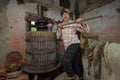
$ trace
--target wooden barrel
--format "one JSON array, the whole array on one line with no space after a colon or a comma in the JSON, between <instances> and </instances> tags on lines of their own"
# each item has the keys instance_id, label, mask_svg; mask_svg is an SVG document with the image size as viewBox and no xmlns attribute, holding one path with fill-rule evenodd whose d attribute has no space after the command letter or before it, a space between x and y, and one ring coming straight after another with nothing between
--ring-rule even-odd
<instances>
[{"instance_id":1,"label":"wooden barrel","mask_svg":"<svg viewBox=\"0 0 120 80\"><path fill-rule=\"evenodd\" d=\"M22 69L24 70L22 71L25 71L29 73L43 73L55 70L56 69L59 67L59 62L56 55L57 55L57 48L56 37L55 33L51 32L43 31L38 31L34 32L28 32L26 36L26 53L25 60L26 64L24 65Z\"/></svg>"},{"instance_id":2,"label":"wooden barrel","mask_svg":"<svg viewBox=\"0 0 120 80\"><path fill-rule=\"evenodd\" d=\"M57 47L58 57L61 58L65 52L64 44L62 40L57 40Z\"/></svg>"}]
</instances>

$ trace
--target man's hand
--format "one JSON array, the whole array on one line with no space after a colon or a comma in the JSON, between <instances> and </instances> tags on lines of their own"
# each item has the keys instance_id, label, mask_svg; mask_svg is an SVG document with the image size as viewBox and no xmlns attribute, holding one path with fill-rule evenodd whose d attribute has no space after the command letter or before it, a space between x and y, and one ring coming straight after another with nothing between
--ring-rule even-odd
<instances>
[{"instance_id":1,"label":"man's hand","mask_svg":"<svg viewBox=\"0 0 120 80\"><path fill-rule=\"evenodd\" d=\"M82 19L79 18L75 20L75 22L81 24L82 23Z\"/></svg>"},{"instance_id":2,"label":"man's hand","mask_svg":"<svg viewBox=\"0 0 120 80\"><path fill-rule=\"evenodd\" d=\"M62 25L64 24L60 23L56 26L58 26L58 28L62 29Z\"/></svg>"},{"instance_id":3,"label":"man's hand","mask_svg":"<svg viewBox=\"0 0 120 80\"><path fill-rule=\"evenodd\" d=\"M75 22L81 24L83 28L86 28L88 26L81 20L83 19L78 18L78 20L77 18Z\"/></svg>"}]
</instances>

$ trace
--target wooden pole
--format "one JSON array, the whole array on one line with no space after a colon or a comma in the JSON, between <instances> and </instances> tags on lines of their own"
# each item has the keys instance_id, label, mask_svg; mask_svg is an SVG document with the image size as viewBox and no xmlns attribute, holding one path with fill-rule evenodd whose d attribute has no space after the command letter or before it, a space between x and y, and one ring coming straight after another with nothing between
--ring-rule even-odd
<instances>
[{"instance_id":1,"label":"wooden pole","mask_svg":"<svg viewBox=\"0 0 120 80\"><path fill-rule=\"evenodd\" d=\"M85 21L92 20L98 18L102 18L104 16L100 15L98 16L97 16L90 18L84 19L81 21Z\"/></svg>"},{"instance_id":2,"label":"wooden pole","mask_svg":"<svg viewBox=\"0 0 120 80\"><path fill-rule=\"evenodd\" d=\"M94 16L96 17L87 18L80 21L87 21L99 18L102 18L104 16L100 15L98 16ZM68 25L76 23L75 20L74 22L63 24L62 26ZM77 24L79 24L78 22Z\"/></svg>"}]
</instances>

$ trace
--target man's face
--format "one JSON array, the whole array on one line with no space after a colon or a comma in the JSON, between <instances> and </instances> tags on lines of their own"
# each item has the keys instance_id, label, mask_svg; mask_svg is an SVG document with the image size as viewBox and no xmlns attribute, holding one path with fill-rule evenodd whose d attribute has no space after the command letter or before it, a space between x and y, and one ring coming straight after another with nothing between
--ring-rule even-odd
<instances>
[{"instance_id":1,"label":"man's face","mask_svg":"<svg viewBox=\"0 0 120 80\"><path fill-rule=\"evenodd\" d=\"M62 18L64 22L68 22L70 18L70 17L69 13L64 12L62 15Z\"/></svg>"}]
</instances>

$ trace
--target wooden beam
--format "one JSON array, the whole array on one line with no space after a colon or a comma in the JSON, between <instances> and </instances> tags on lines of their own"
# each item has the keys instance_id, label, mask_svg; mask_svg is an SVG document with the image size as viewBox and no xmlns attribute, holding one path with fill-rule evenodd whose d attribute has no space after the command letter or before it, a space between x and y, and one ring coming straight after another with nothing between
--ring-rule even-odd
<instances>
[{"instance_id":1,"label":"wooden beam","mask_svg":"<svg viewBox=\"0 0 120 80\"><path fill-rule=\"evenodd\" d=\"M41 6L46 6L44 7L50 8L56 10L60 10L64 8L58 5L49 4L42 1L32 0L23 0L27 3L36 3Z\"/></svg>"}]
</instances>

